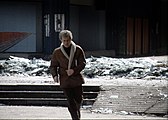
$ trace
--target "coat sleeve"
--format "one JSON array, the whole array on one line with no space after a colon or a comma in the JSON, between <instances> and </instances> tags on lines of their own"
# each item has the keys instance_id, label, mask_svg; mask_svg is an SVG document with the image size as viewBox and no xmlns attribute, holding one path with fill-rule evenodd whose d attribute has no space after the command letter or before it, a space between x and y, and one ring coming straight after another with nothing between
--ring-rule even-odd
<instances>
[{"instance_id":1,"label":"coat sleeve","mask_svg":"<svg viewBox=\"0 0 168 120\"><path fill-rule=\"evenodd\" d=\"M77 66L73 68L74 72L74 74L72 75L80 74L80 72L84 69L86 64L85 55L83 50L80 46L79 49L79 56L77 60Z\"/></svg>"},{"instance_id":2,"label":"coat sleeve","mask_svg":"<svg viewBox=\"0 0 168 120\"><path fill-rule=\"evenodd\" d=\"M50 63L50 67L49 67L51 75L52 75L52 77L58 76L58 70L57 70L59 66L59 61L58 63L57 57L56 48L52 54L51 60Z\"/></svg>"}]
</instances>

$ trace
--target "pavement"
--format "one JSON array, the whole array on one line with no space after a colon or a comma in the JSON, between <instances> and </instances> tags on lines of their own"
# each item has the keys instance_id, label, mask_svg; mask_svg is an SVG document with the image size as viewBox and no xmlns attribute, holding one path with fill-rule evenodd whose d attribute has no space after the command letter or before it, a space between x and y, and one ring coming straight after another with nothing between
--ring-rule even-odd
<instances>
[{"instance_id":1,"label":"pavement","mask_svg":"<svg viewBox=\"0 0 168 120\"><path fill-rule=\"evenodd\" d=\"M65 107L58 107L34 106L0 106L0 119L3 120L19 120L17 119L24 120L42 120L40 119L47 120L70 120L71 118L67 108ZM91 111L87 109L81 108L81 120L118 120L122 119L123 120L135 120L133 119L140 120L167 120L167 116L161 117L150 115L140 115L132 114L134 115L116 114L113 113L109 114L103 114L91 112Z\"/></svg>"},{"instance_id":2,"label":"pavement","mask_svg":"<svg viewBox=\"0 0 168 120\"><path fill-rule=\"evenodd\" d=\"M71 118L67 108L66 107L50 106L12 106L0 105L0 120L42 120L40 119L47 120L70 120ZM168 115L161 116L157 116L152 114L125 114L124 112L114 113L115 112L109 113L103 113L92 111L91 109L81 108L81 120L118 120L122 119L123 120L135 120L133 119L140 120L168 120ZM116 86L122 86L128 88L127 86L136 86L143 87L148 86L149 88L154 87L165 87L167 83L166 79L161 81L157 80L129 80L123 79L109 80L102 80L100 83L100 80L93 79L91 80L86 80L86 84L95 84L102 85L103 82L103 86L109 85ZM30 77L28 81L25 77L10 77L4 78L6 77L1 77L1 81L0 84L45 84L43 83L49 84L53 84L48 82L52 81L51 80L51 78L44 78L40 77L35 79L35 77ZM110 97L112 96L109 93ZM5 80L9 80L8 82ZM23 83L21 83L22 80ZM27 82L23 82L23 81L25 81ZM133 90L132 88L131 91Z\"/></svg>"}]
</instances>

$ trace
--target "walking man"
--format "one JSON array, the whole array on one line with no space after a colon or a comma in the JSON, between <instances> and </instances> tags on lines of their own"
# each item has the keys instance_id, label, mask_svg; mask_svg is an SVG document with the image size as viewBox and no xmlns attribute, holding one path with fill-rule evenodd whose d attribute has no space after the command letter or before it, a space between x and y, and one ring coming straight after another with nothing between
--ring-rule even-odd
<instances>
[{"instance_id":1,"label":"walking man","mask_svg":"<svg viewBox=\"0 0 168 120\"><path fill-rule=\"evenodd\" d=\"M81 73L81 72L84 68L86 64L84 51L83 50L80 46L75 44L72 40L73 39L72 32L68 30L62 30L59 34L59 38L61 41L62 42L60 46L54 50L52 55L50 67L50 71L52 75L55 82L60 82L60 86L63 90L65 95L66 95L68 102L68 109L70 113L73 120L80 120L80 115L81 117L80 110L80 106L82 102L83 97L83 93L82 84L84 84L84 79Z\"/></svg>"}]
</instances>

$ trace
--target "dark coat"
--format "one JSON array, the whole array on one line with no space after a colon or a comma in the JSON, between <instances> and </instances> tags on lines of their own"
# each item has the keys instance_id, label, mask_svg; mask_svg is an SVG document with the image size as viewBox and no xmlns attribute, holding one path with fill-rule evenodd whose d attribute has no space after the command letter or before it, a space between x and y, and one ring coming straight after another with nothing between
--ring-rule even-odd
<instances>
[{"instance_id":1,"label":"dark coat","mask_svg":"<svg viewBox=\"0 0 168 120\"><path fill-rule=\"evenodd\" d=\"M59 76L58 77L60 81L60 87L63 88L71 88L79 86L83 84L84 84L84 79L81 73L81 72L84 68L86 64L86 62L84 52L80 46L76 45L76 52L75 52L73 60L71 65L71 69L75 70L74 71L74 73L70 76L67 75L66 71L68 68L68 61L69 61L62 52L61 49L61 47L57 48L54 50L52 55L50 67L50 71L53 77L55 76Z\"/></svg>"}]
</instances>

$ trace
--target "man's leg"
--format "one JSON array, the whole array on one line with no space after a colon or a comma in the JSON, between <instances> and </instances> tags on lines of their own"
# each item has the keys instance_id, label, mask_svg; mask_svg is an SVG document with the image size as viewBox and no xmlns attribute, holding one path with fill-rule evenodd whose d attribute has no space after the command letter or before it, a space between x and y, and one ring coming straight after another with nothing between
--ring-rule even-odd
<instances>
[{"instance_id":1,"label":"man's leg","mask_svg":"<svg viewBox=\"0 0 168 120\"><path fill-rule=\"evenodd\" d=\"M68 109L70 113L73 120L79 120L80 118L78 111L77 105L75 100L74 97L74 89L72 88L67 88L69 89L64 89L64 93L67 97L68 103Z\"/></svg>"},{"instance_id":2,"label":"man's leg","mask_svg":"<svg viewBox=\"0 0 168 120\"><path fill-rule=\"evenodd\" d=\"M73 120L80 120L80 118L77 107L76 106L74 99L73 101L69 101L69 104L68 109L70 113Z\"/></svg>"},{"instance_id":3,"label":"man's leg","mask_svg":"<svg viewBox=\"0 0 168 120\"><path fill-rule=\"evenodd\" d=\"M80 87L77 87L73 89L74 93L75 102L76 102L77 111L79 118L81 117L80 108L83 98L83 90L82 86L78 86Z\"/></svg>"}]
</instances>

